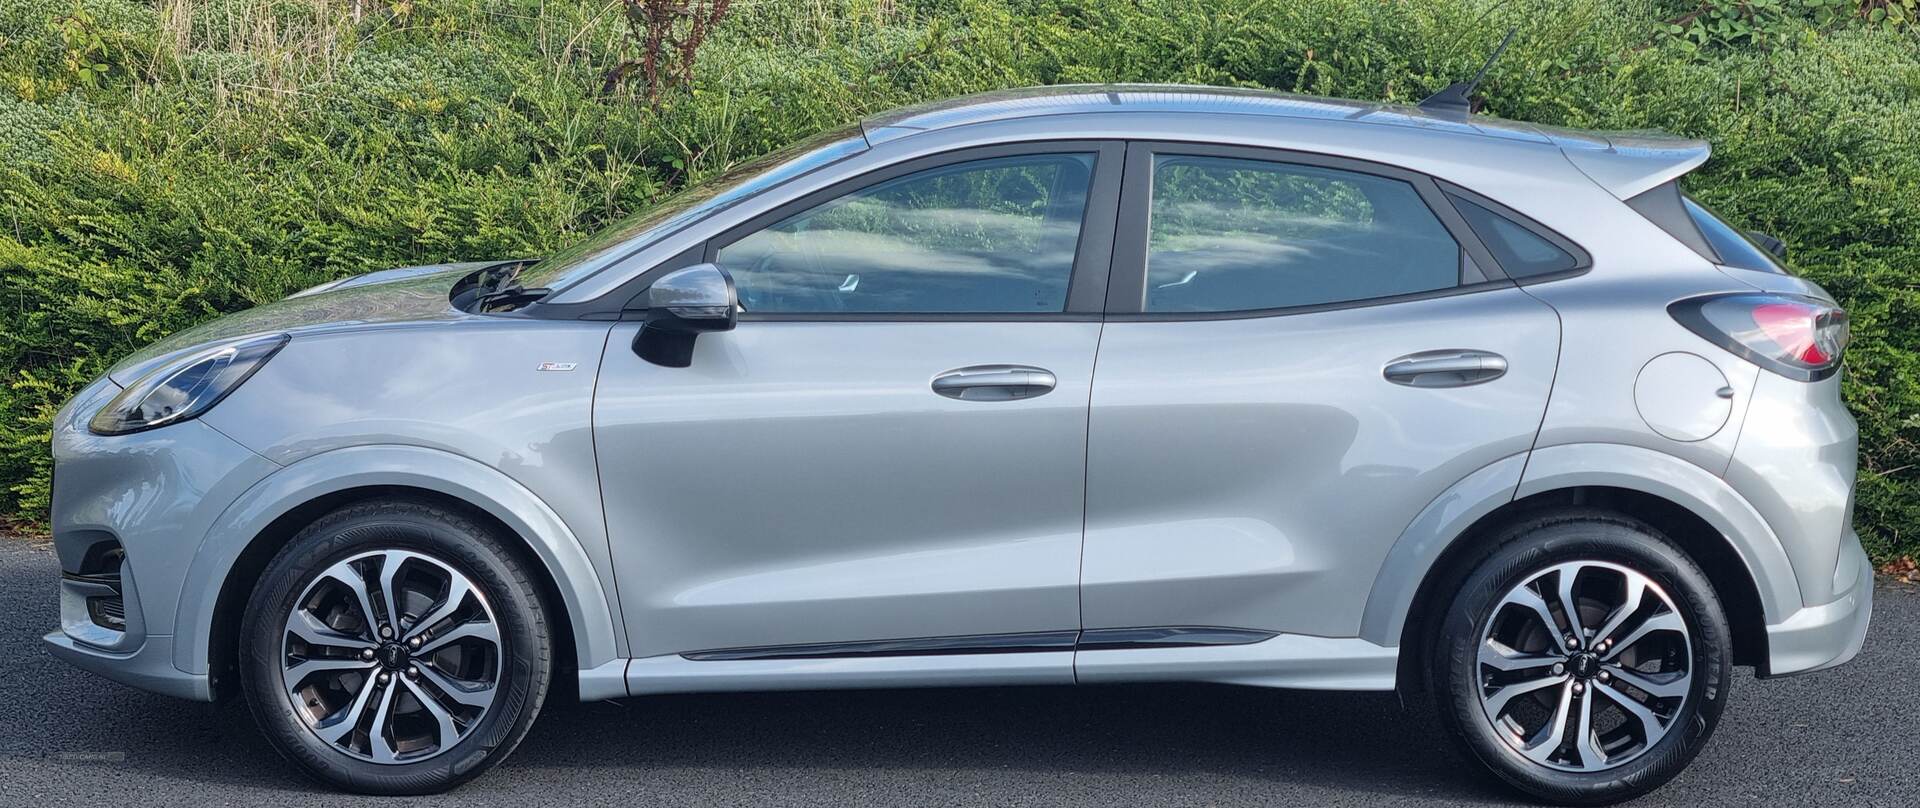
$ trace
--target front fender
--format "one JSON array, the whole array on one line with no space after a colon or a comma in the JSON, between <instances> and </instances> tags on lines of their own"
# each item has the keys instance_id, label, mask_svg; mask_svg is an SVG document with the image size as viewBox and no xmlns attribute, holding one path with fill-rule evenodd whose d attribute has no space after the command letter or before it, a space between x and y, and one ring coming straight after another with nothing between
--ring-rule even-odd
<instances>
[{"instance_id":1,"label":"front fender","mask_svg":"<svg viewBox=\"0 0 1920 808\"><path fill-rule=\"evenodd\" d=\"M180 670L201 675L209 671L212 627L221 588L242 552L277 518L301 505L328 494L370 486L399 486L428 490L459 499L494 516L523 538L542 562L560 594L574 636L579 667L583 672L623 656L610 599L579 539L550 507L525 487L503 473L467 457L421 446L375 445L337 449L308 457L269 474L234 501L214 522L194 556L183 587L175 622L174 663Z\"/></svg>"}]
</instances>

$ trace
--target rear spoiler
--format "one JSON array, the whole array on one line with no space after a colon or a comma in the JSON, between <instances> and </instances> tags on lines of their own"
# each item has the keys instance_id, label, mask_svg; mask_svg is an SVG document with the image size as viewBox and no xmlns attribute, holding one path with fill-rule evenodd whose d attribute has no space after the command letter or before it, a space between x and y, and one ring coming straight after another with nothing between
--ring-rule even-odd
<instances>
[{"instance_id":1,"label":"rear spoiler","mask_svg":"<svg viewBox=\"0 0 1920 808\"><path fill-rule=\"evenodd\" d=\"M1710 155L1711 147L1707 141L1643 135L1610 134L1599 137L1588 135L1577 137L1554 136L1561 133L1548 132L1575 166L1597 184L1619 199L1626 200L1687 174L1704 163Z\"/></svg>"}]
</instances>

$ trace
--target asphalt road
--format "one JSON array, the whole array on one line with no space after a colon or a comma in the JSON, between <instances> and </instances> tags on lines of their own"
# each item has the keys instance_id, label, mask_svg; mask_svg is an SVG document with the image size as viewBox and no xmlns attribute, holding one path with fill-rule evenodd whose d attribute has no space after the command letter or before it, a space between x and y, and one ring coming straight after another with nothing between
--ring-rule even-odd
<instances>
[{"instance_id":1,"label":"asphalt road","mask_svg":"<svg viewBox=\"0 0 1920 808\"><path fill-rule=\"evenodd\" d=\"M381 804L546 806L620 802L632 805L1366 805L1513 804L1516 798L1449 749L1425 714L1405 711L1393 695L1290 692L1213 686L1132 686L679 696L579 705L552 705L510 761L449 796ZM48 551L0 540L0 806L241 805L364 805L369 801L319 790L278 757L255 731L243 704L193 704L145 694L69 668L41 651L39 636L56 624L56 563ZM1709 747L1678 780L1635 805L1912 806L1920 797L1920 587L1882 582L1867 650L1843 669L1765 683L1737 675L1726 717Z\"/></svg>"}]
</instances>

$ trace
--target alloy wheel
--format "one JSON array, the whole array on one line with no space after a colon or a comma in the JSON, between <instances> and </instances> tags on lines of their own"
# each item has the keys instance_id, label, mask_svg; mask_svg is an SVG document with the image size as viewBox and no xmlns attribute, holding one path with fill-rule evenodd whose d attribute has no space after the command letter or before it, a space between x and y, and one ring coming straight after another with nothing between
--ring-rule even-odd
<instances>
[{"instance_id":1,"label":"alloy wheel","mask_svg":"<svg viewBox=\"0 0 1920 808\"><path fill-rule=\"evenodd\" d=\"M486 598L467 576L435 557L408 550L383 550L358 554L330 566L309 583L286 618L281 660L283 686L296 712L314 736L338 751L378 764L407 764L431 758L451 749L475 727L492 706L499 686L503 655L500 627Z\"/></svg>"},{"instance_id":2,"label":"alloy wheel","mask_svg":"<svg viewBox=\"0 0 1920 808\"><path fill-rule=\"evenodd\" d=\"M1620 565L1601 561L1575 561L1552 566L1526 577L1496 604L1479 641L1475 669L1483 715L1506 744L1532 762L1562 771L1593 772L1615 768L1643 755L1672 730L1693 685L1693 641L1687 625L1669 594L1645 575Z\"/></svg>"}]
</instances>

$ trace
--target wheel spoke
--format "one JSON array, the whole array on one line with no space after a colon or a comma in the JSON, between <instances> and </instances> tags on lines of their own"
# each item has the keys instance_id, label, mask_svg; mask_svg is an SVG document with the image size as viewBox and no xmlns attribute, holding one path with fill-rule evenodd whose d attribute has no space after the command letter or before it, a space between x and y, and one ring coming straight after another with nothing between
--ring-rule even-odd
<instances>
[{"instance_id":1,"label":"wheel spoke","mask_svg":"<svg viewBox=\"0 0 1920 808\"><path fill-rule=\"evenodd\" d=\"M1553 716L1548 723L1533 734L1520 749L1523 755L1539 762L1546 762L1563 743L1573 695L1571 681L1562 686L1559 700Z\"/></svg>"},{"instance_id":2,"label":"wheel spoke","mask_svg":"<svg viewBox=\"0 0 1920 808\"><path fill-rule=\"evenodd\" d=\"M1505 606L1514 605L1533 612L1543 624L1555 649L1563 654L1568 651L1561 629L1553 618L1545 601L1529 587L1523 585L1508 593L1494 609L1496 616Z\"/></svg>"},{"instance_id":3,"label":"wheel spoke","mask_svg":"<svg viewBox=\"0 0 1920 808\"><path fill-rule=\"evenodd\" d=\"M1638 575L1625 575L1625 594L1623 603L1610 614L1600 629L1595 633L1593 640L1596 644L1612 638L1613 634L1640 608L1644 594L1647 589L1647 582Z\"/></svg>"},{"instance_id":4,"label":"wheel spoke","mask_svg":"<svg viewBox=\"0 0 1920 808\"><path fill-rule=\"evenodd\" d=\"M285 669L284 679L289 692L295 691L310 675L324 671L369 671L374 667L374 663L355 659L309 659L296 663Z\"/></svg>"},{"instance_id":5,"label":"wheel spoke","mask_svg":"<svg viewBox=\"0 0 1920 808\"><path fill-rule=\"evenodd\" d=\"M1528 654L1516 651L1505 645L1494 640L1489 640L1481 645L1479 655L1479 664L1504 672L1514 672L1549 667L1565 660L1562 656L1554 655Z\"/></svg>"},{"instance_id":6,"label":"wheel spoke","mask_svg":"<svg viewBox=\"0 0 1920 808\"><path fill-rule=\"evenodd\" d=\"M1580 757L1582 768L1589 769L1603 768L1607 761L1606 755L1599 749L1593 729L1592 715L1593 711L1594 691L1590 688L1575 696L1580 701L1577 733L1575 739L1575 747Z\"/></svg>"},{"instance_id":7,"label":"wheel spoke","mask_svg":"<svg viewBox=\"0 0 1920 808\"><path fill-rule=\"evenodd\" d=\"M424 657L430 655L456 641L470 638L483 640L498 646L499 638L497 628L490 622L475 621L461 624L442 634L434 636L413 653L417 657Z\"/></svg>"},{"instance_id":8,"label":"wheel spoke","mask_svg":"<svg viewBox=\"0 0 1920 808\"><path fill-rule=\"evenodd\" d=\"M471 589L461 576L449 576L449 588L447 594L440 603L404 633L404 639L410 639L423 633L429 628L450 617L459 610L464 603Z\"/></svg>"},{"instance_id":9,"label":"wheel spoke","mask_svg":"<svg viewBox=\"0 0 1920 808\"><path fill-rule=\"evenodd\" d=\"M1606 668L1614 678L1648 694L1655 698L1663 699L1684 697L1690 689L1690 676L1684 672L1674 672L1658 674L1659 678L1653 678L1656 674L1646 674L1620 665L1608 664Z\"/></svg>"},{"instance_id":10,"label":"wheel spoke","mask_svg":"<svg viewBox=\"0 0 1920 808\"><path fill-rule=\"evenodd\" d=\"M287 627L289 632L299 637L310 646L344 648L356 651L376 647L374 643L342 633L325 624L305 609L298 609L290 619Z\"/></svg>"},{"instance_id":11,"label":"wheel spoke","mask_svg":"<svg viewBox=\"0 0 1920 808\"><path fill-rule=\"evenodd\" d=\"M450 747L459 740L459 732L452 716L427 690L414 682L403 678L401 680L414 697L433 718L438 726L437 746L441 751Z\"/></svg>"},{"instance_id":12,"label":"wheel spoke","mask_svg":"<svg viewBox=\"0 0 1920 808\"><path fill-rule=\"evenodd\" d=\"M491 683L471 683L464 680L457 680L442 673L429 664L417 666L422 675L450 699L467 707L485 708L491 704L494 698L495 690Z\"/></svg>"},{"instance_id":13,"label":"wheel spoke","mask_svg":"<svg viewBox=\"0 0 1920 808\"><path fill-rule=\"evenodd\" d=\"M1568 682L1570 677L1563 675L1538 678L1504 685L1485 698L1486 709L1490 718L1497 721L1513 698L1560 684Z\"/></svg>"},{"instance_id":14,"label":"wheel spoke","mask_svg":"<svg viewBox=\"0 0 1920 808\"><path fill-rule=\"evenodd\" d=\"M368 675L363 678L361 686L352 703L345 709L339 712L330 720L315 726L315 732L324 740L331 744L337 745L357 727L365 713L372 695L378 687L374 676Z\"/></svg>"},{"instance_id":15,"label":"wheel spoke","mask_svg":"<svg viewBox=\"0 0 1920 808\"><path fill-rule=\"evenodd\" d=\"M322 577L334 580L345 586L352 592L363 619L365 632L370 636L377 636L378 621L372 606L366 578L352 565L352 559L337 563L322 573Z\"/></svg>"},{"instance_id":16,"label":"wheel spoke","mask_svg":"<svg viewBox=\"0 0 1920 808\"><path fill-rule=\"evenodd\" d=\"M1585 636L1574 594L1574 587L1582 567L1572 564L1561 566L1557 578L1557 592L1559 601L1567 622L1568 633L1577 639L1585 640Z\"/></svg>"},{"instance_id":17,"label":"wheel spoke","mask_svg":"<svg viewBox=\"0 0 1920 808\"><path fill-rule=\"evenodd\" d=\"M373 722L369 729L369 749L374 762L388 764L397 762L397 753L392 744L386 737L386 731L394 705L394 696L399 688L391 683L382 688L379 704L375 708Z\"/></svg>"},{"instance_id":18,"label":"wheel spoke","mask_svg":"<svg viewBox=\"0 0 1920 808\"><path fill-rule=\"evenodd\" d=\"M1609 699L1617 704L1640 724L1642 732L1642 740L1649 748L1665 734L1665 726L1661 719L1642 703L1605 684L1595 683L1594 689L1598 692L1606 694Z\"/></svg>"},{"instance_id":19,"label":"wheel spoke","mask_svg":"<svg viewBox=\"0 0 1920 808\"><path fill-rule=\"evenodd\" d=\"M380 576L381 594L386 615L386 625L391 626L396 635L402 630L396 586L396 577L411 555L400 551L392 551L383 555Z\"/></svg>"},{"instance_id":20,"label":"wheel spoke","mask_svg":"<svg viewBox=\"0 0 1920 808\"><path fill-rule=\"evenodd\" d=\"M1609 661L1615 659L1624 651L1651 634L1661 632L1676 632L1685 637L1686 633L1684 622L1679 615L1671 611L1665 611L1647 618L1620 641L1609 648L1602 658Z\"/></svg>"}]
</instances>

